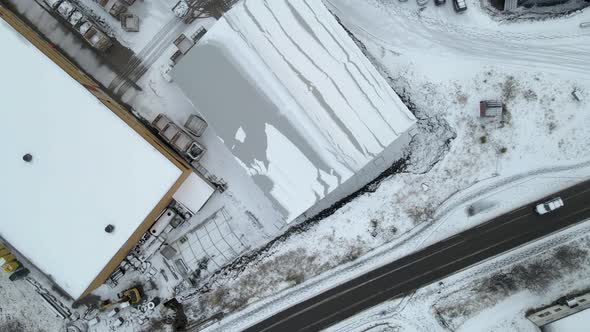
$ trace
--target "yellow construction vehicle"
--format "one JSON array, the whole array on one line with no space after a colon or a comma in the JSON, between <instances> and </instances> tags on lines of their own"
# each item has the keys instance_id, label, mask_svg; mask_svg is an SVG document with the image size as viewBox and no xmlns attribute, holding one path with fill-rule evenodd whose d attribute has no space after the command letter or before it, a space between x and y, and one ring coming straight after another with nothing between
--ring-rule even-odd
<instances>
[{"instance_id":1,"label":"yellow construction vehicle","mask_svg":"<svg viewBox=\"0 0 590 332\"><path fill-rule=\"evenodd\" d=\"M118 294L118 300L116 301L107 300L102 302L100 308L101 310L105 310L114 305L122 303L127 302L132 305L140 303L142 299L140 287L133 287Z\"/></svg>"},{"instance_id":2,"label":"yellow construction vehicle","mask_svg":"<svg viewBox=\"0 0 590 332\"><path fill-rule=\"evenodd\" d=\"M119 296L121 300L120 302L128 302L132 305L138 304L142 299L140 290L136 287L129 289L122 292Z\"/></svg>"}]
</instances>

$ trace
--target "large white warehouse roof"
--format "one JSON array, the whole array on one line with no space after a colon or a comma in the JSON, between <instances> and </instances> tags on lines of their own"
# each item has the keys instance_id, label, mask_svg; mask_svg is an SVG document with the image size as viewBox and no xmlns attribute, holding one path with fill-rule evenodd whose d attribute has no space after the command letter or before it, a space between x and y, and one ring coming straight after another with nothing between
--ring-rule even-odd
<instances>
[{"instance_id":1,"label":"large white warehouse roof","mask_svg":"<svg viewBox=\"0 0 590 332\"><path fill-rule=\"evenodd\" d=\"M396 94L319 0L246 0L239 3L214 25L197 46L186 55L174 69L173 76L194 105L202 113L242 166L289 222L314 205L374 159L414 124L415 119Z\"/></svg>"},{"instance_id":2,"label":"large white warehouse roof","mask_svg":"<svg viewBox=\"0 0 590 332\"><path fill-rule=\"evenodd\" d=\"M154 214L188 175L187 171L160 151L141 134L133 129L81 85L3 21L0 19L0 40L2 44L0 55L0 105L3 128L0 132L0 212L0 236L47 275L73 298L79 298L118 254L135 243L128 243ZM25 162L22 156L29 153L33 156L32 163ZM105 226L114 225L114 233L105 233Z\"/></svg>"}]
</instances>

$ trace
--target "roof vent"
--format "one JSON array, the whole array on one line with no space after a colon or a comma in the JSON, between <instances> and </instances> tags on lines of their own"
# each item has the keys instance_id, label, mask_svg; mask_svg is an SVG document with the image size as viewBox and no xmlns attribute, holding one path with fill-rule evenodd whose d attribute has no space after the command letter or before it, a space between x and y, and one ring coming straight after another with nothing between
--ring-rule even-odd
<instances>
[{"instance_id":1,"label":"roof vent","mask_svg":"<svg viewBox=\"0 0 590 332\"><path fill-rule=\"evenodd\" d=\"M115 228L114 225L110 224L105 227L105 232L110 233L112 233L113 232Z\"/></svg>"},{"instance_id":2,"label":"roof vent","mask_svg":"<svg viewBox=\"0 0 590 332\"><path fill-rule=\"evenodd\" d=\"M34 157L30 154L29 153L25 154L22 158L25 162L31 162L33 158Z\"/></svg>"}]
</instances>

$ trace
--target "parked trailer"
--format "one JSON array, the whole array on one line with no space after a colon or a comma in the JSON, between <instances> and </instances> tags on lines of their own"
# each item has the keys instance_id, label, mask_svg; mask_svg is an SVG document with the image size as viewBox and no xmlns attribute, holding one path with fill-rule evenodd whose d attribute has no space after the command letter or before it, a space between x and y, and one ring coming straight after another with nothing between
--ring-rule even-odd
<instances>
[{"instance_id":1,"label":"parked trailer","mask_svg":"<svg viewBox=\"0 0 590 332\"><path fill-rule=\"evenodd\" d=\"M101 51L105 51L112 46L112 42L108 36L100 30L93 24L89 22L85 22L85 23L81 25L79 30L85 40L93 47Z\"/></svg>"},{"instance_id":2,"label":"parked trailer","mask_svg":"<svg viewBox=\"0 0 590 332\"><path fill-rule=\"evenodd\" d=\"M74 28L78 32L81 34L85 41L89 43L94 48L101 51L105 51L113 45L112 40L83 14L80 9L75 6L75 4L67 0L43 0L47 5Z\"/></svg>"},{"instance_id":3,"label":"parked trailer","mask_svg":"<svg viewBox=\"0 0 590 332\"><path fill-rule=\"evenodd\" d=\"M187 131L197 137L201 137L201 136L204 132L208 126L207 122L204 119L197 115L193 114L191 114L187 120L184 126Z\"/></svg>"},{"instance_id":4,"label":"parked trailer","mask_svg":"<svg viewBox=\"0 0 590 332\"><path fill-rule=\"evenodd\" d=\"M174 148L193 161L197 161L203 156L206 151L206 148L202 146L190 135L188 133L178 126L163 114L159 114L151 124L157 129L160 136L170 143Z\"/></svg>"},{"instance_id":5,"label":"parked trailer","mask_svg":"<svg viewBox=\"0 0 590 332\"><path fill-rule=\"evenodd\" d=\"M118 19L120 15L127 12L128 8L126 4L121 2L118 0L99 0L98 3L100 6L112 16Z\"/></svg>"}]
</instances>

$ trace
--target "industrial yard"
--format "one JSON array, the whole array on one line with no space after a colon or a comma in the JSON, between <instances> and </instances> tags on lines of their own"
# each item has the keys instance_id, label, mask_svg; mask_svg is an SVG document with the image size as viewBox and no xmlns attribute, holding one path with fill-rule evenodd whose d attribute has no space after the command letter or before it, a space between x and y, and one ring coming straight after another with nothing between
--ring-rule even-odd
<instances>
[{"instance_id":1,"label":"industrial yard","mask_svg":"<svg viewBox=\"0 0 590 332\"><path fill-rule=\"evenodd\" d=\"M1 91L12 91L1 98L5 109L22 109L7 115L13 125L0 135L5 156L1 195L9 218L0 224L2 274L0 281L0 331L272 331L277 329L348 331L538 331L544 327L527 317L563 297L581 296L589 287L583 262L586 256L588 231L583 218L491 258L487 258L373 306L368 305L329 323L313 315L314 303L298 312L291 311L345 285L454 237L462 237L523 209L540 223L571 216L558 212L538 217L527 207L590 179L590 155L586 147L590 137L590 36L588 2L573 0L563 3L477 1L293 0L0 0L0 39L3 43ZM556 258L565 273L544 275L541 282L525 272ZM510 276L510 286L492 287L499 276ZM577 195L563 196L567 210ZM579 260L565 254L578 247ZM280 317L301 315L297 323ZM475 304L469 297L486 299Z\"/></svg>"}]
</instances>

